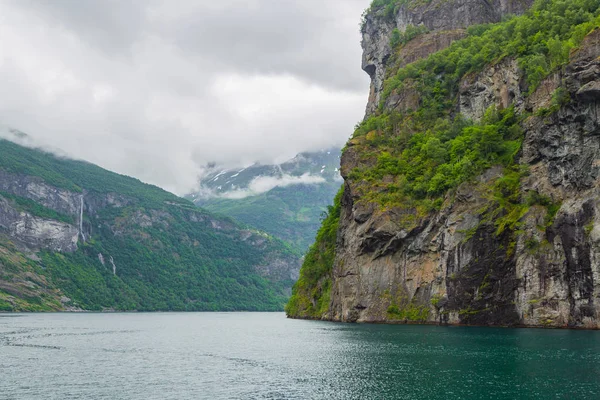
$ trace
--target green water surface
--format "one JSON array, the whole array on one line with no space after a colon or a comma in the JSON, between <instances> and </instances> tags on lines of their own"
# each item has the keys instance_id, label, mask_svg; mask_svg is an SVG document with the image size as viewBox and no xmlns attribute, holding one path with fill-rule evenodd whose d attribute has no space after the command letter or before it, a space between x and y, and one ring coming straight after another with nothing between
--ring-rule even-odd
<instances>
[{"instance_id":1,"label":"green water surface","mask_svg":"<svg viewBox=\"0 0 600 400\"><path fill-rule=\"evenodd\" d=\"M37 314L0 316L0 399L330 399L600 399L600 331L586 331L414 326L353 325L308 321L288 320L280 313L152 313L148 314Z\"/></svg>"}]
</instances>

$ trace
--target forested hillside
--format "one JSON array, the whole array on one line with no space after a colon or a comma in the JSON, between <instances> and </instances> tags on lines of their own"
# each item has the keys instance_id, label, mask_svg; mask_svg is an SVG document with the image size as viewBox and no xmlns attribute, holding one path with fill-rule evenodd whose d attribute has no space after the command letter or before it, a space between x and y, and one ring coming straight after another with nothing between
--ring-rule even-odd
<instances>
[{"instance_id":1,"label":"forested hillside","mask_svg":"<svg viewBox=\"0 0 600 400\"><path fill-rule=\"evenodd\" d=\"M60 158L48 153L23 147L3 139L0 143L0 310L35 311L69 309L110 310L279 310L283 306L293 279L297 276L298 257L281 242L262 232L242 226L227 218L217 217L170 193L132 178L110 172L89 163Z\"/></svg>"},{"instance_id":2,"label":"forested hillside","mask_svg":"<svg viewBox=\"0 0 600 400\"><path fill-rule=\"evenodd\" d=\"M340 159L339 149L331 149L318 152L301 153L292 159L278 165L267 165L257 164L244 168L224 170L216 168L200 181L201 191L187 196L196 204L213 212L227 216L265 231L287 243L300 254L304 254L312 242L319 227L322 215L341 186L341 178L339 173ZM261 185L268 185L268 190L258 191Z\"/></svg>"}]
</instances>

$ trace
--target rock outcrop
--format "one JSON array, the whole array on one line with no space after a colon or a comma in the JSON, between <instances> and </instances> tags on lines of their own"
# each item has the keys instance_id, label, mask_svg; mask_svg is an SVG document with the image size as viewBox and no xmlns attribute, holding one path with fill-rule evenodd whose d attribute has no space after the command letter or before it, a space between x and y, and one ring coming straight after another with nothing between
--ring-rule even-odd
<instances>
[{"instance_id":1,"label":"rock outcrop","mask_svg":"<svg viewBox=\"0 0 600 400\"><path fill-rule=\"evenodd\" d=\"M79 214L80 208L80 194L65 189L57 188L44 182L41 178L33 176L15 174L4 171L0 169L0 191L1 191L32 200L46 207L66 215L75 216Z\"/></svg>"},{"instance_id":2,"label":"rock outcrop","mask_svg":"<svg viewBox=\"0 0 600 400\"><path fill-rule=\"evenodd\" d=\"M530 7L534 0L455 0L451 1L443 0L434 0L425 2L413 1L399 7L393 15L386 15L384 7L366 14L361 28L363 53L362 64L362 69L371 76L371 86L369 99L366 112L367 116L373 113L378 107L390 60L394 58L390 38L394 29L404 32L410 26L424 26L432 33L419 38L409 46L402 49L399 57L405 65L449 46L453 41L463 37L465 28L477 24L496 22L500 21L502 17L511 14L520 14Z\"/></svg>"},{"instance_id":3,"label":"rock outcrop","mask_svg":"<svg viewBox=\"0 0 600 400\"><path fill-rule=\"evenodd\" d=\"M522 200L533 193L541 199L522 207L523 213L513 228L499 229L497 219L503 214L485 214L493 202L489 187L504 174L502 167L493 167L447 194L439 211L428 213L408 225L404 208L384 207L362 198L366 182L353 178L352 170L373 167L377 160L365 154L369 138L357 137L350 140L343 155L341 169L345 184L333 267L329 308L324 314L308 317L349 322L407 322L517 326L600 328L600 29L586 35L579 48L571 52L568 65L546 77L532 93L526 85L516 58L507 57L477 73L464 76L460 82L454 101L456 113L474 122L479 122L490 107L501 109L512 107L520 115L528 115L521 124L524 134L523 146L517 156L517 165L528 172L516 183ZM407 83L399 90L388 95L381 105L384 81L398 67L446 47L466 34L463 29L474 23L499 21L506 13L522 13L533 1L434 1L401 6L392 18L376 9L366 16L363 31L363 69L373 78L366 116L386 110L405 112L419 108L420 94ZM393 29L405 30L409 24L426 26L430 31L394 51L389 44ZM435 42L426 51L414 43ZM382 184L394 181L394 177L384 177Z\"/></svg>"},{"instance_id":4,"label":"rock outcrop","mask_svg":"<svg viewBox=\"0 0 600 400\"><path fill-rule=\"evenodd\" d=\"M24 244L32 248L41 249L49 249L53 251L64 252L72 252L77 250L77 246L79 234L78 228L70 224L59 221L37 217L27 212L15 210L7 200L0 196L0 230L12 237L20 243Z\"/></svg>"}]
</instances>

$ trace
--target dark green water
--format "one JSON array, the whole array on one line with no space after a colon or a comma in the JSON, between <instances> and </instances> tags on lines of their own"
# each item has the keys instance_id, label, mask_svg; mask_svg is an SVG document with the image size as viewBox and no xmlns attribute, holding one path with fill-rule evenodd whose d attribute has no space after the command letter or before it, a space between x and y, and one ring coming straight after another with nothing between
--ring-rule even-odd
<instances>
[{"instance_id":1,"label":"dark green water","mask_svg":"<svg viewBox=\"0 0 600 400\"><path fill-rule=\"evenodd\" d=\"M288 320L281 313L166 313L162 314L39 314L0 316L0 399L344 399L600 399L600 332L586 331L436 327L432 326L371 326Z\"/></svg>"}]
</instances>

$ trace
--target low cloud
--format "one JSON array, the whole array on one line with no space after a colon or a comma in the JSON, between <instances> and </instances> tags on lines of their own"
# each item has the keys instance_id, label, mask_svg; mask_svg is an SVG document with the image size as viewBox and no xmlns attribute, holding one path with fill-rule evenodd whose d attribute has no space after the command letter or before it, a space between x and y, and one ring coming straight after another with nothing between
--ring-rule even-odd
<instances>
[{"instance_id":1,"label":"low cloud","mask_svg":"<svg viewBox=\"0 0 600 400\"><path fill-rule=\"evenodd\" d=\"M253 179L249 184L247 188L239 189L226 192L219 195L219 197L230 199L240 199L261 194L269 191L277 187L285 187L293 185L306 184L317 184L324 183L326 180L322 177L307 173L300 176L294 176L286 174L280 177L260 176Z\"/></svg>"},{"instance_id":2,"label":"low cloud","mask_svg":"<svg viewBox=\"0 0 600 400\"><path fill-rule=\"evenodd\" d=\"M371 0L222 0L218 1L168 0L123 1L119 0L0 0L0 123L27 133L32 145L62 150L67 155L92 162L111 170L133 176L180 194L188 193L196 187L205 165L213 161L228 168L259 162L267 164L293 157L296 153L343 145L352 132L354 124L362 118L368 94L368 76L360 69L361 53L358 26L361 12Z\"/></svg>"}]
</instances>

